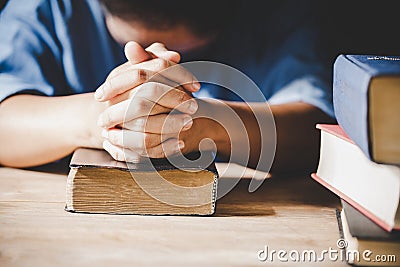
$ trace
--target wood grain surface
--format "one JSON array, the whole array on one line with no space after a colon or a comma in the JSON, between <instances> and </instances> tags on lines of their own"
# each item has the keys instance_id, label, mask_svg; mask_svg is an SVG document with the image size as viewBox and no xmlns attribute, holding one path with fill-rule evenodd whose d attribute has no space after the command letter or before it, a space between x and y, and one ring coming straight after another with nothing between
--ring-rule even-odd
<instances>
[{"instance_id":1,"label":"wood grain surface","mask_svg":"<svg viewBox=\"0 0 400 267\"><path fill-rule=\"evenodd\" d=\"M249 179L242 179L232 191L217 201L216 215L207 217L178 216L105 215L68 213L64 211L66 175L55 174L7 168L0 168L0 266L187 266L294 266L294 261L282 262L278 260L262 262L257 259L257 252L267 246L269 250L308 250L313 249L319 252L330 247L336 248L336 242L339 237L335 209L341 204L337 198L305 175L298 177L273 177L265 180L262 186L254 193L248 193ZM298 265L310 266L314 264L335 266L346 265L342 262L334 262L327 259L323 262L297 262ZM229 182L229 178L222 177L220 183Z\"/></svg>"}]
</instances>

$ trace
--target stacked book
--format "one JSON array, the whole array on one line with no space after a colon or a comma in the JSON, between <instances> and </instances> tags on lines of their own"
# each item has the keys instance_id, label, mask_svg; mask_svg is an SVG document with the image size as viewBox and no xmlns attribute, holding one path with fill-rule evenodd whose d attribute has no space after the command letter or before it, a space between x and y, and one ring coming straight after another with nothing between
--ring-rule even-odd
<instances>
[{"instance_id":1,"label":"stacked book","mask_svg":"<svg viewBox=\"0 0 400 267\"><path fill-rule=\"evenodd\" d=\"M343 208L338 217L339 227L342 236L345 240L346 254L346 260L355 265L400 266L400 209L399 205L400 193L400 56L382 56L340 55L336 61L334 67L334 107L338 125L316 125L321 131L321 145L320 160L317 172L311 176L321 184L339 196L342 200Z\"/></svg>"}]
</instances>

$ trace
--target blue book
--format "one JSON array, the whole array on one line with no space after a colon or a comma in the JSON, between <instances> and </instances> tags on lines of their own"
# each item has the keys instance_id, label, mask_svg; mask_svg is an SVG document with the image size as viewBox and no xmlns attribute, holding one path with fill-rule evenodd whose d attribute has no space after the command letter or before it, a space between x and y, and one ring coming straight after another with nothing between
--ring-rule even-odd
<instances>
[{"instance_id":1,"label":"blue book","mask_svg":"<svg viewBox=\"0 0 400 267\"><path fill-rule=\"evenodd\" d=\"M339 124L350 138L357 144L368 158L378 163L393 164L400 165L400 56L379 56L357 55L340 55L336 60L334 67L333 99L336 118Z\"/></svg>"}]
</instances>

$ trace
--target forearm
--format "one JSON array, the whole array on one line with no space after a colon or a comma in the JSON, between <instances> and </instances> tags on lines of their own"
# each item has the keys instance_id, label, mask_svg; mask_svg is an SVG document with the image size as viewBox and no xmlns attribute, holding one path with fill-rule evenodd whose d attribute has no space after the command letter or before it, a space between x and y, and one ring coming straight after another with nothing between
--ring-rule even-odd
<instances>
[{"instance_id":1,"label":"forearm","mask_svg":"<svg viewBox=\"0 0 400 267\"><path fill-rule=\"evenodd\" d=\"M101 147L93 133L90 129L97 127L100 134L100 128L96 126L96 118L94 115L102 104L96 103L93 98L93 94L83 94L79 95L58 97L50 97L27 95L18 95L11 97L0 104L0 164L13 167L26 167L44 164L61 158L73 152L76 148L81 146L88 147Z\"/></svg>"},{"instance_id":2,"label":"forearm","mask_svg":"<svg viewBox=\"0 0 400 267\"><path fill-rule=\"evenodd\" d=\"M195 131L200 132L201 138L208 137L214 140L217 146L219 155L227 159L231 156L231 152L234 148L235 144L240 147L235 150L240 152L238 157L246 155L246 150L249 150L247 166L264 170L269 169L268 159L276 139L276 149L271 171L275 172L298 171L309 171L314 167L318 159L319 145L319 134L315 127L315 123L334 122L331 118L314 106L304 103L292 103L269 106L273 116L267 115L268 109L265 103L224 102L238 115L246 130L244 130L237 121L235 126L234 118L230 115L226 115L226 107L217 102L206 102L208 106L202 110L211 111L208 116L214 119L209 119L195 122L194 127L186 134L191 135ZM228 124L234 125L228 132L221 123L217 123L215 120L220 121L224 121ZM246 139L249 140L248 146L245 142ZM273 128L276 127L276 136ZM243 158L238 160L243 162Z\"/></svg>"},{"instance_id":3,"label":"forearm","mask_svg":"<svg viewBox=\"0 0 400 267\"><path fill-rule=\"evenodd\" d=\"M272 167L272 171L287 172L297 171L310 172L314 171L317 165L319 152L320 137L320 133L315 127L317 123L334 123L334 120L319 109L312 105L299 102L270 106L275 119L277 138L277 144L274 162Z\"/></svg>"}]
</instances>

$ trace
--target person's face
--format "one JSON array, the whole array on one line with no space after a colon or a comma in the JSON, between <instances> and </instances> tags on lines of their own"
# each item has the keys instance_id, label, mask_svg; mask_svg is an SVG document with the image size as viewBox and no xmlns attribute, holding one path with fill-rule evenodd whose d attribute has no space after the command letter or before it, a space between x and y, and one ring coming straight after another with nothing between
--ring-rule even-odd
<instances>
[{"instance_id":1,"label":"person's face","mask_svg":"<svg viewBox=\"0 0 400 267\"><path fill-rule=\"evenodd\" d=\"M188 28L183 25L179 25L167 30L150 29L136 22L123 20L115 16L108 14L106 17L106 25L112 37L119 43L123 45L130 41L135 41L145 47L146 47L155 42L160 42L166 45L167 48L178 52L187 52L204 46L211 42L212 38L201 38L192 33Z\"/></svg>"}]
</instances>

